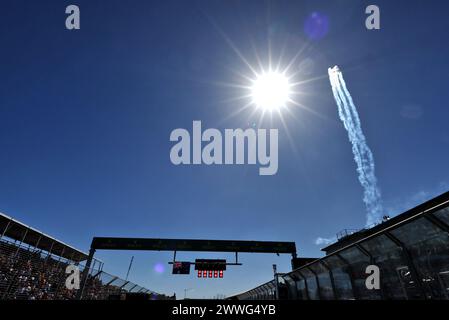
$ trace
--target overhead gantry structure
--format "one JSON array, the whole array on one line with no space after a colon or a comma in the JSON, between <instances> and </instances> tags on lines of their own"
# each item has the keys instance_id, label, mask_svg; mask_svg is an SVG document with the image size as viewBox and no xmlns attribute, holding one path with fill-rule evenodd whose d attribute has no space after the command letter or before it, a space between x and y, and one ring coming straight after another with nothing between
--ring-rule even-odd
<instances>
[{"instance_id":1,"label":"overhead gantry structure","mask_svg":"<svg viewBox=\"0 0 449 320\"><path fill-rule=\"evenodd\" d=\"M94 237L92 241L85 269L83 273L80 289L78 292L78 299L82 298L83 293L87 280L92 261L96 250L134 250L157 251L174 251L174 261L177 251L206 252L231 252L236 254L236 263L238 266L238 253L261 253L292 254L292 265L297 256L295 242L258 241L226 240L210 240L188 239L168 239L146 238L128 238L106 237Z\"/></svg>"}]
</instances>

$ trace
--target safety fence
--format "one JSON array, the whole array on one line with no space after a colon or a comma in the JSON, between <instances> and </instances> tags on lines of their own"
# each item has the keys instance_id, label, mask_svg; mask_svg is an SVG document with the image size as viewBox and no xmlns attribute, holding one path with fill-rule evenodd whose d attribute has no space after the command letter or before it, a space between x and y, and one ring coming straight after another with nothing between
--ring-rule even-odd
<instances>
[{"instance_id":1,"label":"safety fence","mask_svg":"<svg viewBox=\"0 0 449 320\"><path fill-rule=\"evenodd\" d=\"M76 299L78 290L66 287L66 280L69 275L66 271L67 266L72 265L78 266L81 275L85 267L79 263L35 248L31 246L27 246L2 236L0 240L0 300L67 300ZM118 299L124 295L131 294L145 296L149 299L168 299L165 295L158 294L136 284L103 271L103 263L95 259L90 270L87 283L84 290L83 299L99 300L112 299Z\"/></svg>"}]
</instances>

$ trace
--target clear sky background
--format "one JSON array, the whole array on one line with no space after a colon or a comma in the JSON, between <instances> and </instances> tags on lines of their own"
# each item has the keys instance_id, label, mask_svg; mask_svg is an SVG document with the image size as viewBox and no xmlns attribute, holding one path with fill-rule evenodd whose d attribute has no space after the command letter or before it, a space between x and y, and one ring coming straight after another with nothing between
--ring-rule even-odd
<instances>
[{"instance_id":1,"label":"clear sky background","mask_svg":"<svg viewBox=\"0 0 449 320\"><path fill-rule=\"evenodd\" d=\"M296 241L299 257L317 257L323 255L314 240L318 237L331 237L343 228L362 228L365 223L365 209L347 134L340 122L327 75L327 67L339 65L359 111L363 129L374 155L378 180L386 213L392 216L449 189L449 153L448 102L449 46L447 39L449 3L445 1L373 1L381 8L381 31L368 31L365 27L365 8L371 1L142 1L0 1L0 211L87 252L92 236L112 236ZM242 267L230 267L221 280L199 280L195 276L172 276L168 263L172 258L172 253L146 252L99 252L96 256L104 261L106 271L125 277L130 257L136 256L129 279L153 290L182 297L187 287L189 297L211 297L217 294L234 294L270 280L274 262L281 272L290 270L290 256L241 254ZM204 128L246 128L252 126L279 129L279 170L275 176L258 176L258 166L173 166L169 157L171 131L176 128L191 128L193 120L201 120ZM251 75L250 71L230 45L227 37L251 64L257 66L256 54L267 65L269 42L273 59L286 64L303 48L292 68L298 81L313 79L299 88L304 94L295 98L308 108L291 107L284 115L285 128L277 115L259 122L260 114L248 110L231 116L248 101L232 99L247 92L225 84L246 84L240 74ZM329 26L321 38L315 39L305 32L304 23L314 11L328 18ZM79 5L81 12L81 31L65 30L65 7L73 3ZM179 260L211 257L234 259L233 255L178 253ZM154 268L157 263L164 263L165 271L159 274Z\"/></svg>"}]
</instances>

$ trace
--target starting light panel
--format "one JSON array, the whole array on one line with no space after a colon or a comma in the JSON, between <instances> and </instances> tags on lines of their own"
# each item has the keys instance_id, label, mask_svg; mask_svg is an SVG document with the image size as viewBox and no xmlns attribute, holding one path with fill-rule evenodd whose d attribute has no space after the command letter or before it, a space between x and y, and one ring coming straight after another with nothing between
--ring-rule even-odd
<instances>
[{"instance_id":1,"label":"starting light panel","mask_svg":"<svg viewBox=\"0 0 449 320\"><path fill-rule=\"evenodd\" d=\"M225 269L226 271L226 260L222 259L196 259L195 262L195 270L197 270L197 274L198 278L223 278L224 272Z\"/></svg>"},{"instance_id":2,"label":"starting light panel","mask_svg":"<svg viewBox=\"0 0 449 320\"><path fill-rule=\"evenodd\" d=\"M195 262L195 270L199 270L204 271L202 270L213 271L222 271L226 270L226 260L224 259L196 259Z\"/></svg>"},{"instance_id":3,"label":"starting light panel","mask_svg":"<svg viewBox=\"0 0 449 320\"><path fill-rule=\"evenodd\" d=\"M217 271L219 270L198 270L197 273L197 277L200 278L223 278L224 274L223 270Z\"/></svg>"},{"instance_id":4,"label":"starting light panel","mask_svg":"<svg viewBox=\"0 0 449 320\"><path fill-rule=\"evenodd\" d=\"M190 274L190 262L174 262L173 265L172 274Z\"/></svg>"}]
</instances>

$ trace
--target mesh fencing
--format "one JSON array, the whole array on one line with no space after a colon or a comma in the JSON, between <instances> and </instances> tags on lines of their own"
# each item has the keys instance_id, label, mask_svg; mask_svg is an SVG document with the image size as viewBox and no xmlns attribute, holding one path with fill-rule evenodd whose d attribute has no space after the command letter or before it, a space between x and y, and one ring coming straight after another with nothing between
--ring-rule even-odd
<instances>
[{"instance_id":1,"label":"mesh fencing","mask_svg":"<svg viewBox=\"0 0 449 320\"><path fill-rule=\"evenodd\" d=\"M0 300L69 300L76 299L78 290L67 288L65 283L68 276L66 269L69 264L79 266L81 276L85 266L29 246L25 246L5 238L0 238ZM95 260L90 270L83 294L83 299L94 300L121 299L125 294L134 294L147 295L149 299L168 299L165 295L158 294L136 284L103 271L101 262Z\"/></svg>"}]
</instances>

